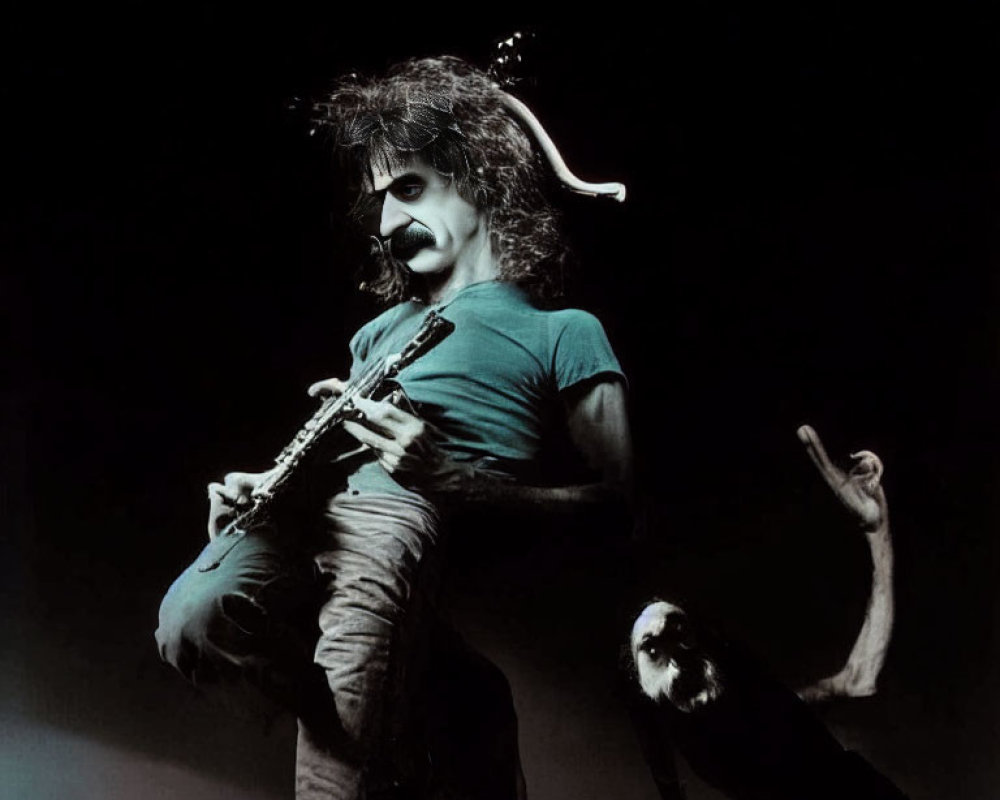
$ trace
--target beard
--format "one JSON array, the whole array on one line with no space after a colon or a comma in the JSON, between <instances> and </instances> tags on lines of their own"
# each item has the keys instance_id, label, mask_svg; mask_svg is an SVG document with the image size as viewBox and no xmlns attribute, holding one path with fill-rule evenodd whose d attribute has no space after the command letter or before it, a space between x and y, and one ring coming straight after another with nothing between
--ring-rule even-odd
<instances>
[{"instance_id":1,"label":"beard","mask_svg":"<svg viewBox=\"0 0 1000 800\"><path fill-rule=\"evenodd\" d=\"M690 713L714 702L723 694L724 687L720 673L713 661L701 654L687 653L679 658L670 657L652 669L644 664L639 673L639 683L644 694L658 704L668 704L684 713Z\"/></svg>"},{"instance_id":2,"label":"beard","mask_svg":"<svg viewBox=\"0 0 1000 800\"><path fill-rule=\"evenodd\" d=\"M681 669L672 658L667 668L668 674L665 692L666 698L674 707L685 713L690 713L717 700L724 690L715 664L706 658L696 658Z\"/></svg>"}]
</instances>

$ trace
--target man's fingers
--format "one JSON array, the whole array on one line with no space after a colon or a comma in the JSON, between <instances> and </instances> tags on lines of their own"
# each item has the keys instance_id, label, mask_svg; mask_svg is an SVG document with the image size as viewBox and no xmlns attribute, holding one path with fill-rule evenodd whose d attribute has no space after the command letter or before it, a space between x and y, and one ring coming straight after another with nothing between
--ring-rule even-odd
<instances>
[{"instance_id":1,"label":"man's fingers","mask_svg":"<svg viewBox=\"0 0 1000 800\"><path fill-rule=\"evenodd\" d=\"M356 408L362 412L366 418L377 424L408 423L419 422L418 418L388 402L382 401L375 401L365 398L355 398L353 402Z\"/></svg>"},{"instance_id":2,"label":"man's fingers","mask_svg":"<svg viewBox=\"0 0 1000 800\"><path fill-rule=\"evenodd\" d=\"M241 498L247 498L253 490L262 479L262 474L258 473L230 472L224 478L224 484L227 491L239 502Z\"/></svg>"},{"instance_id":3,"label":"man's fingers","mask_svg":"<svg viewBox=\"0 0 1000 800\"><path fill-rule=\"evenodd\" d=\"M210 540L214 538L234 517L250 506L252 491L264 476L259 473L231 472L226 475L222 482L213 482L207 485L209 504L208 531Z\"/></svg>"},{"instance_id":4,"label":"man's fingers","mask_svg":"<svg viewBox=\"0 0 1000 800\"><path fill-rule=\"evenodd\" d=\"M223 484L216 482L208 484L209 511L207 528L210 541L214 539L218 533L234 516L235 499L229 497Z\"/></svg>"},{"instance_id":5,"label":"man's fingers","mask_svg":"<svg viewBox=\"0 0 1000 800\"><path fill-rule=\"evenodd\" d=\"M844 474L829 458L822 443L814 429L807 425L801 425L797 432L798 438L805 444L807 452L814 463L831 486L837 488L844 479Z\"/></svg>"},{"instance_id":6,"label":"man's fingers","mask_svg":"<svg viewBox=\"0 0 1000 800\"><path fill-rule=\"evenodd\" d=\"M207 485L208 499L213 505L217 503L227 507L240 507L249 503L252 492L263 477L261 473L230 472L224 477L223 482L213 482Z\"/></svg>"},{"instance_id":7,"label":"man's fingers","mask_svg":"<svg viewBox=\"0 0 1000 800\"><path fill-rule=\"evenodd\" d=\"M362 444L366 445L380 452L393 453L397 455L402 455L403 449L395 439L384 436L356 422L346 420L343 424L343 429Z\"/></svg>"},{"instance_id":8,"label":"man's fingers","mask_svg":"<svg viewBox=\"0 0 1000 800\"><path fill-rule=\"evenodd\" d=\"M386 471L390 474L393 474L398 468L401 462L401 457L393 453L382 453L378 460Z\"/></svg>"},{"instance_id":9,"label":"man's fingers","mask_svg":"<svg viewBox=\"0 0 1000 800\"><path fill-rule=\"evenodd\" d=\"M239 497L239 492L233 487L217 482L213 482L208 485L208 497L211 504L219 503L224 506L229 507L235 506Z\"/></svg>"},{"instance_id":10,"label":"man's fingers","mask_svg":"<svg viewBox=\"0 0 1000 800\"><path fill-rule=\"evenodd\" d=\"M849 472L850 479L856 482L865 493L872 497L876 495L883 472L883 466L880 458L874 453L868 449L849 454L856 462L851 468Z\"/></svg>"},{"instance_id":11,"label":"man's fingers","mask_svg":"<svg viewBox=\"0 0 1000 800\"><path fill-rule=\"evenodd\" d=\"M327 397L342 394L346 387L346 383L336 378L332 378L316 382L309 386L307 390L308 395L314 397Z\"/></svg>"},{"instance_id":12,"label":"man's fingers","mask_svg":"<svg viewBox=\"0 0 1000 800\"><path fill-rule=\"evenodd\" d=\"M806 445L807 451L823 477L840 501L869 529L873 531L885 524L885 499L878 485L881 472L881 461L870 451L862 451L852 455L863 462L852 469L850 476L831 462L816 432L808 424L798 428L798 437Z\"/></svg>"},{"instance_id":13,"label":"man's fingers","mask_svg":"<svg viewBox=\"0 0 1000 800\"><path fill-rule=\"evenodd\" d=\"M850 457L857 462L851 469L851 474L870 474L875 476L876 480L881 477L884 468L880 458L873 452L869 450L862 450L851 454Z\"/></svg>"}]
</instances>

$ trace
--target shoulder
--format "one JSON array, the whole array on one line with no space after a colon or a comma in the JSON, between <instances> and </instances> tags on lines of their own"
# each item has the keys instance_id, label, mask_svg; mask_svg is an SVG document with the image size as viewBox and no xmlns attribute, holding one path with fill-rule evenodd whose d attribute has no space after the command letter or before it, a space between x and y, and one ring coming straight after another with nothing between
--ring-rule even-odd
<instances>
[{"instance_id":1,"label":"shoulder","mask_svg":"<svg viewBox=\"0 0 1000 800\"><path fill-rule=\"evenodd\" d=\"M556 329L591 328L598 328L603 330L603 325L595 315L587 311L576 308L568 308L545 312L550 320L550 325Z\"/></svg>"},{"instance_id":2,"label":"shoulder","mask_svg":"<svg viewBox=\"0 0 1000 800\"><path fill-rule=\"evenodd\" d=\"M572 308L548 312L548 329L551 364L558 388L562 390L601 375L624 377L621 367L602 324L598 318L590 312Z\"/></svg>"},{"instance_id":3,"label":"shoulder","mask_svg":"<svg viewBox=\"0 0 1000 800\"><path fill-rule=\"evenodd\" d=\"M546 321L551 345L556 348L569 343L597 339L602 341L608 339L604 327L598 318L592 313L576 308L570 308L553 311L545 312Z\"/></svg>"}]
</instances>

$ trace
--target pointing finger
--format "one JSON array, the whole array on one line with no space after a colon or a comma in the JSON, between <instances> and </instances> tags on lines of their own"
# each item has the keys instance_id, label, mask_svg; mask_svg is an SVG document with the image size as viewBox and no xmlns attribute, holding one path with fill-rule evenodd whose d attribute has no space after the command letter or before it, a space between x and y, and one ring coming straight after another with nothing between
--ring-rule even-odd
<instances>
[{"instance_id":1,"label":"pointing finger","mask_svg":"<svg viewBox=\"0 0 1000 800\"><path fill-rule=\"evenodd\" d=\"M840 469L836 467L829 458L818 435L810 425L802 425L797 432L798 438L805 444L808 455L831 487L837 490L844 479L844 475Z\"/></svg>"}]
</instances>

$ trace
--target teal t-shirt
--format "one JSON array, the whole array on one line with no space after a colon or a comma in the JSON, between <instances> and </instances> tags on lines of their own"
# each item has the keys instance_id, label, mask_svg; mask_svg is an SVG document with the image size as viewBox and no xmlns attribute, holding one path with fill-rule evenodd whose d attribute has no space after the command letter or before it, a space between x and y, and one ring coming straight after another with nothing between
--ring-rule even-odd
<instances>
[{"instance_id":1,"label":"teal t-shirt","mask_svg":"<svg viewBox=\"0 0 1000 800\"><path fill-rule=\"evenodd\" d=\"M424 419L438 428L445 436L442 446L455 460L466 461L488 456L512 462L527 462L535 459L553 414L561 413L560 392L578 383L605 373L624 378L601 323L591 314L577 309L543 310L534 306L525 291L514 284L491 281L466 286L441 307L412 300L396 305L362 327L351 340L352 378L371 362L400 351L416 332L432 307L456 325L453 332L424 355L400 371L397 379ZM374 460L364 463L348 480L351 489L374 491L403 491Z\"/></svg>"}]
</instances>

